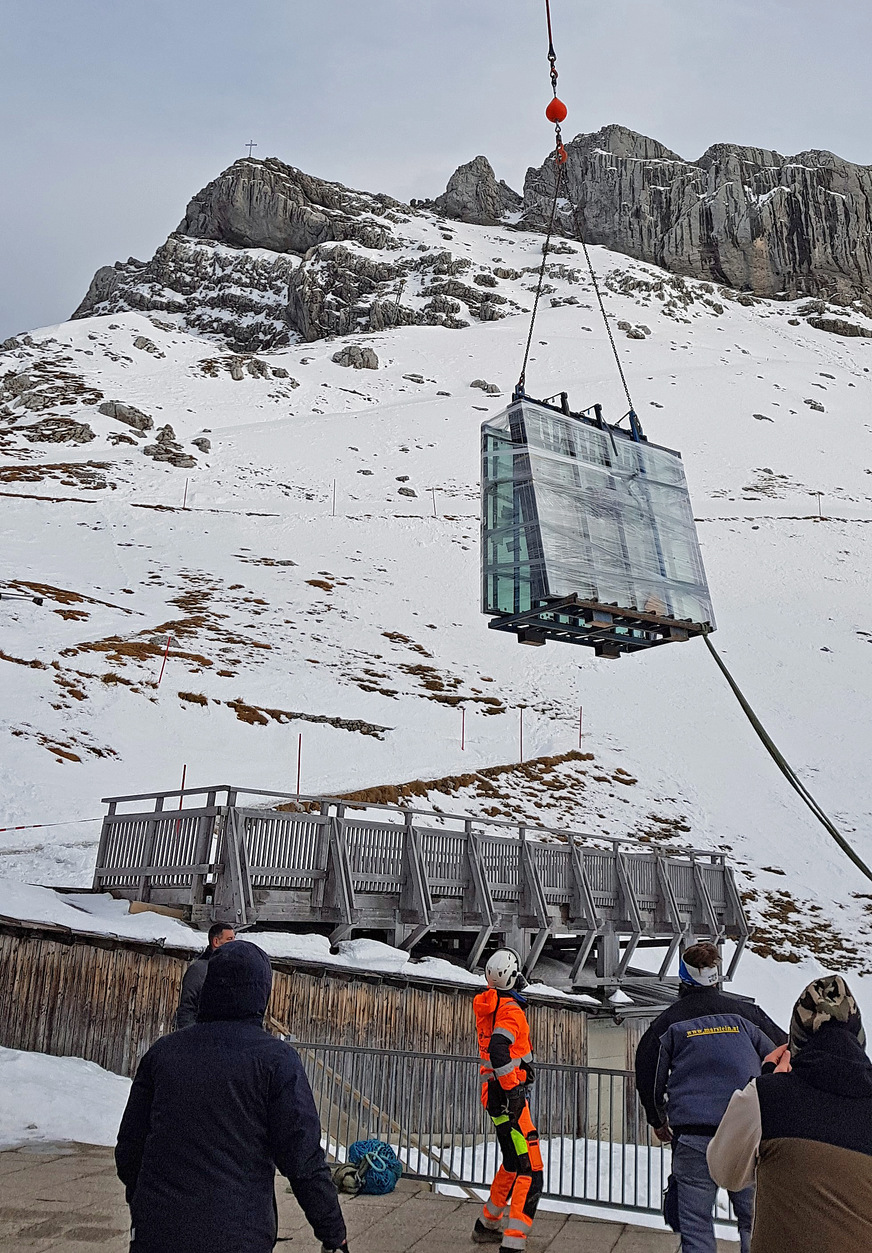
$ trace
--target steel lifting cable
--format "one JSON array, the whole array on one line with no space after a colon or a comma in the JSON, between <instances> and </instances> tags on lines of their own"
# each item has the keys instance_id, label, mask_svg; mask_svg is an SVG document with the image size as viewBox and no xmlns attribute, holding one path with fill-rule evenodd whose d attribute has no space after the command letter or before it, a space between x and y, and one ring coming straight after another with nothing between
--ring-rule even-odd
<instances>
[{"instance_id":1,"label":"steel lifting cable","mask_svg":"<svg viewBox=\"0 0 872 1253\"><path fill-rule=\"evenodd\" d=\"M563 143L560 123L566 118L567 110L557 96L558 75L554 45L550 7L550 0L545 0L548 46L549 75L552 89L552 100L546 110L546 117L555 124L555 144L554 159L556 167L554 191L528 334L517 390L523 394L527 366L545 276L548 254L553 234L561 186L568 157ZM630 413L634 418L636 412L595 271L581 225L577 205L567 196L572 212L577 237L582 246L591 281L629 408Z\"/></svg>"},{"instance_id":2,"label":"steel lifting cable","mask_svg":"<svg viewBox=\"0 0 872 1253\"><path fill-rule=\"evenodd\" d=\"M523 394L525 386L525 379L536 319L544 282L548 255L555 222L560 191L567 154L563 144L560 124L568 114L566 108L557 96L558 72L556 66L556 55L553 44L550 8L550 0L545 1L549 46L547 55L552 93L552 99L546 110L546 116L555 126L555 142L554 159L556 168L554 191L547 230L542 252L537 285L523 360L516 391Z\"/></svg>"},{"instance_id":3,"label":"steel lifting cable","mask_svg":"<svg viewBox=\"0 0 872 1253\"><path fill-rule=\"evenodd\" d=\"M554 193L546 236L542 251L542 260L540 265L537 285L525 349L522 366L517 385L518 392L524 393L526 371L531 347L537 313L543 286L550 243L555 221L563 170L563 164L558 159Z\"/></svg>"},{"instance_id":4,"label":"steel lifting cable","mask_svg":"<svg viewBox=\"0 0 872 1253\"><path fill-rule=\"evenodd\" d=\"M570 200L575 225L576 235L582 246L589 272L592 285L614 357L617 368L631 413L635 414L635 409L608 315L604 303L600 287L581 225L577 205Z\"/></svg>"},{"instance_id":5,"label":"steel lifting cable","mask_svg":"<svg viewBox=\"0 0 872 1253\"><path fill-rule=\"evenodd\" d=\"M786 779L828 833L867 879L872 880L872 871L851 846L798 777L768 734L709 638L706 632L703 637L707 647L756 733Z\"/></svg>"}]
</instances>

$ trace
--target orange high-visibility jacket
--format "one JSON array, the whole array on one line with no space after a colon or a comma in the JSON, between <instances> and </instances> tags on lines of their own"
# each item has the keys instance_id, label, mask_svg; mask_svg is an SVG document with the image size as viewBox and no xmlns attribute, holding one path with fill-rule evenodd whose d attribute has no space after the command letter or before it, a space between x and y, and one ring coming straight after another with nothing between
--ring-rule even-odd
<instances>
[{"instance_id":1,"label":"orange high-visibility jacket","mask_svg":"<svg viewBox=\"0 0 872 1253\"><path fill-rule=\"evenodd\" d=\"M486 1103L488 1081L496 1080L503 1090L511 1090L525 1082L527 1073L523 1063L532 1062L532 1050L527 1019L523 1008L510 992L500 992L490 988L475 997L473 1004L476 1016L479 1051L482 1061L480 1071L483 1083L482 1100Z\"/></svg>"}]
</instances>

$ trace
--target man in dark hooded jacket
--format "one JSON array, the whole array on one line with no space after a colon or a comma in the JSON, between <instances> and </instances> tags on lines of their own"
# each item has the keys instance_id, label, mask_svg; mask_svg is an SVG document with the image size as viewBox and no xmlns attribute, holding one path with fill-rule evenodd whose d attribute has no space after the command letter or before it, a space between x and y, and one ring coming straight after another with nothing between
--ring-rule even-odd
<instances>
[{"instance_id":1,"label":"man in dark hooded jacket","mask_svg":"<svg viewBox=\"0 0 872 1253\"><path fill-rule=\"evenodd\" d=\"M196 1025L158 1040L140 1062L120 1127L115 1158L131 1212L131 1253L270 1253L278 1237L274 1179L276 1168L285 1175L315 1234L326 1250L347 1250L345 1226L334 1185L320 1145L320 1121L300 1058L291 1046L269 1035L261 1025L271 991L272 973L268 957L253 944L235 940L222 946L209 961Z\"/></svg>"},{"instance_id":2,"label":"man in dark hooded jacket","mask_svg":"<svg viewBox=\"0 0 872 1253\"><path fill-rule=\"evenodd\" d=\"M208 968L208 963L221 946L235 939L235 933L231 923L217 922L209 928L207 948L188 966L183 977L179 1005L175 1014L174 1026L177 1031L186 1028L196 1023L200 997Z\"/></svg>"}]
</instances>

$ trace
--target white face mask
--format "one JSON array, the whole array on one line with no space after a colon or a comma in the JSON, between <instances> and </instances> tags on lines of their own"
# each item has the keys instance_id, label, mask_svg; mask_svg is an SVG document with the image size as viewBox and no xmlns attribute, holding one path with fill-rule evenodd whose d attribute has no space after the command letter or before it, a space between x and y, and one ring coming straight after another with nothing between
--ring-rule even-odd
<instances>
[{"instance_id":1,"label":"white face mask","mask_svg":"<svg viewBox=\"0 0 872 1253\"><path fill-rule=\"evenodd\" d=\"M719 968L715 966L700 968L696 968L684 962L687 972L696 984L705 987L715 986L719 978Z\"/></svg>"}]
</instances>

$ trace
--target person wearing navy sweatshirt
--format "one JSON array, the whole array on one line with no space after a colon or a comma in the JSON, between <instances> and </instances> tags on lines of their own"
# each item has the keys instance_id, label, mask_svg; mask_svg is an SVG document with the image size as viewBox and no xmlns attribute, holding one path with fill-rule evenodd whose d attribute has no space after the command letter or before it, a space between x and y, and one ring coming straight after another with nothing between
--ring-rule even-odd
<instances>
[{"instance_id":1,"label":"person wearing navy sweatshirt","mask_svg":"<svg viewBox=\"0 0 872 1253\"><path fill-rule=\"evenodd\" d=\"M264 952L249 942L232 941L219 948L208 962L196 1024L156 1041L139 1065L120 1126L114 1159L131 1211L131 1253L221 1253L270 1253L277 1240L277 1219L274 1184L276 1167L288 1180L323 1250L347 1250L346 1230L335 1188L321 1148L320 1121L303 1066L294 1048L264 1031L262 1022L271 991L272 969Z\"/></svg>"},{"instance_id":2,"label":"person wearing navy sweatshirt","mask_svg":"<svg viewBox=\"0 0 872 1253\"><path fill-rule=\"evenodd\" d=\"M763 1011L751 1002L719 990L719 952L713 944L703 943L690 947L681 959L679 998L648 1027L636 1050L636 1078L638 1095L657 1139L673 1146L672 1174L677 1186L677 1205L682 1253L716 1253L713 1214L717 1188L708 1170L705 1154L734 1092L760 1073L765 1058L788 1037ZM739 1227L741 1253L748 1253L753 1213L753 1187L730 1192Z\"/></svg>"}]
</instances>

